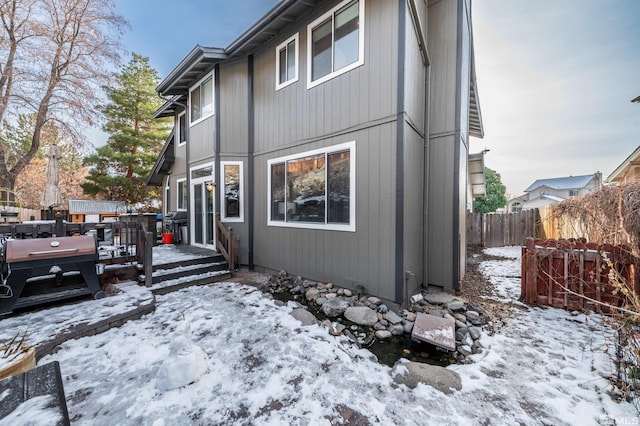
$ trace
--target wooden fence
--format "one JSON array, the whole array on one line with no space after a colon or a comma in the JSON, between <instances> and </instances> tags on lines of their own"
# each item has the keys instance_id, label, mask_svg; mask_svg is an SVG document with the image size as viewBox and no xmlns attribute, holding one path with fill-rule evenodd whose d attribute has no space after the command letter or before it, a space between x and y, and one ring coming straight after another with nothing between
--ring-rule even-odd
<instances>
[{"instance_id":1,"label":"wooden fence","mask_svg":"<svg viewBox=\"0 0 640 426\"><path fill-rule=\"evenodd\" d=\"M639 260L630 254L629 249L623 246L572 241L544 240L528 238L522 250L521 298L527 303L545 305L572 310L586 309L608 313L607 305L618 306L622 303L615 284L610 279L610 273L618 279L628 283L633 291L640 291L640 275L636 272L640 264Z\"/></svg>"},{"instance_id":2,"label":"wooden fence","mask_svg":"<svg viewBox=\"0 0 640 426\"><path fill-rule=\"evenodd\" d=\"M516 213L492 213L488 214L472 213L467 213L467 244L476 245L480 245L486 247L495 247L519 245L524 245L527 237L543 238L545 237L539 212L536 208L532 210L527 210Z\"/></svg>"}]
</instances>

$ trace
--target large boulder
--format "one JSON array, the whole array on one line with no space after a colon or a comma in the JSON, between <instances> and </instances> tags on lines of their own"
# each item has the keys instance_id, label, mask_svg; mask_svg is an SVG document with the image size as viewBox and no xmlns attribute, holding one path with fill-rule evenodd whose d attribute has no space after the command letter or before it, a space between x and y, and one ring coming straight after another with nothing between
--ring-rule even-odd
<instances>
[{"instance_id":1,"label":"large boulder","mask_svg":"<svg viewBox=\"0 0 640 426\"><path fill-rule=\"evenodd\" d=\"M346 319L356 324L366 326L372 326L378 321L378 317L377 313L373 310L365 306L359 306L357 307L349 307L344 311L344 315Z\"/></svg>"},{"instance_id":2,"label":"large boulder","mask_svg":"<svg viewBox=\"0 0 640 426\"><path fill-rule=\"evenodd\" d=\"M349 304L346 300L338 298L332 298L334 299L329 299L322 305L322 309L325 314L329 317L333 318L342 315L349 306Z\"/></svg>"},{"instance_id":3,"label":"large boulder","mask_svg":"<svg viewBox=\"0 0 640 426\"><path fill-rule=\"evenodd\" d=\"M291 311L290 315L302 323L303 326L308 326L312 325L317 324L318 320L312 313L305 309L301 308L296 308Z\"/></svg>"},{"instance_id":4,"label":"large boulder","mask_svg":"<svg viewBox=\"0 0 640 426\"><path fill-rule=\"evenodd\" d=\"M446 394L450 394L455 390L461 390L462 386L461 379L458 373L443 367L418 362L400 361L393 366L392 374L395 382L399 384L404 384L410 388L416 388L419 383L428 385Z\"/></svg>"}]
</instances>

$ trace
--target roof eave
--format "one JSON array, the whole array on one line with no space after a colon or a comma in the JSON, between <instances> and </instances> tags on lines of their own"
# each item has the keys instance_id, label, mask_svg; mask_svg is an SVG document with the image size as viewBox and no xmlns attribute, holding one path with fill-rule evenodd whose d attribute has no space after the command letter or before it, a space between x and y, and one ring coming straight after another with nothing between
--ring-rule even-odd
<instances>
[{"instance_id":1,"label":"roof eave","mask_svg":"<svg viewBox=\"0 0 640 426\"><path fill-rule=\"evenodd\" d=\"M184 78L186 74L194 70L195 67L205 62L212 64L227 58L225 50L220 48L206 47L196 45L188 55L171 71L167 77L160 82L156 89L157 93L161 96L174 95L179 94L173 90L177 82Z\"/></svg>"},{"instance_id":2,"label":"roof eave","mask_svg":"<svg viewBox=\"0 0 640 426\"><path fill-rule=\"evenodd\" d=\"M611 183L615 182L623 173L631 163L635 160L640 158L640 146L635 149L633 153L626 158L611 174L607 177L606 182Z\"/></svg>"},{"instance_id":3,"label":"roof eave","mask_svg":"<svg viewBox=\"0 0 640 426\"><path fill-rule=\"evenodd\" d=\"M304 3L304 1L298 0L283 0L278 3L258 21L234 41L225 49L225 52L229 57L240 51L252 43L255 38L265 30L270 24L283 16L289 8L297 3Z\"/></svg>"}]
</instances>

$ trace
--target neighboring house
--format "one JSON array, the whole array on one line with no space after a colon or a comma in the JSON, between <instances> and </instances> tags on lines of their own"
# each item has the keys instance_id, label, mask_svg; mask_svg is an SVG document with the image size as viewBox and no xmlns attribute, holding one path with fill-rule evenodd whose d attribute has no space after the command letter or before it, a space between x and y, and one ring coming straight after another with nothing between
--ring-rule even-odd
<instances>
[{"instance_id":1,"label":"neighboring house","mask_svg":"<svg viewBox=\"0 0 640 426\"><path fill-rule=\"evenodd\" d=\"M570 197L584 195L599 190L602 186L602 174L599 172L591 175L575 176L537 180L525 190L525 194L508 201L507 208L507 212L516 212L545 206L563 201Z\"/></svg>"},{"instance_id":2,"label":"neighboring house","mask_svg":"<svg viewBox=\"0 0 640 426\"><path fill-rule=\"evenodd\" d=\"M623 161L606 179L606 183L616 184L636 182L640 182L640 145L636 150ZM640 103L640 95L631 100L631 102L636 103Z\"/></svg>"},{"instance_id":3,"label":"neighboring house","mask_svg":"<svg viewBox=\"0 0 640 426\"><path fill-rule=\"evenodd\" d=\"M606 183L616 184L636 182L640 182L640 145L636 150L623 161L606 179Z\"/></svg>"},{"instance_id":4,"label":"neighboring house","mask_svg":"<svg viewBox=\"0 0 640 426\"><path fill-rule=\"evenodd\" d=\"M261 270L283 270L315 280L335 283L401 304L422 285L435 285L454 291L464 275L466 254L465 215L469 197L468 156L469 136L482 137L483 132L474 69L470 0L347 0L341 1L283 0L225 49L196 46L159 85L156 91L168 101L156 112L156 117L174 117L176 125L146 183L164 187L164 212L179 210L188 211L188 244L215 248L215 214L240 237L240 263Z\"/></svg>"},{"instance_id":5,"label":"neighboring house","mask_svg":"<svg viewBox=\"0 0 640 426\"><path fill-rule=\"evenodd\" d=\"M86 200L68 200L69 212L69 218L71 222L80 222L97 223L101 222L107 218L116 218L120 215L126 213L126 203L122 201L87 200Z\"/></svg>"}]
</instances>

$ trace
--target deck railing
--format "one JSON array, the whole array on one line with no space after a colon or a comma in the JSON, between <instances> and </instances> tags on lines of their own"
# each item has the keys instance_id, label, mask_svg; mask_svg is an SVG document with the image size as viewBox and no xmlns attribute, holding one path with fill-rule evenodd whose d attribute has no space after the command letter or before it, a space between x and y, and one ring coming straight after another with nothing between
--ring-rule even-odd
<instances>
[{"instance_id":1,"label":"deck railing","mask_svg":"<svg viewBox=\"0 0 640 426\"><path fill-rule=\"evenodd\" d=\"M229 265L229 270L232 271L236 269L237 261L236 263L237 255L237 243L234 239L232 226L227 229L220 221L220 214L216 213L216 248L226 259Z\"/></svg>"}]
</instances>

